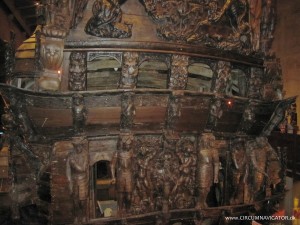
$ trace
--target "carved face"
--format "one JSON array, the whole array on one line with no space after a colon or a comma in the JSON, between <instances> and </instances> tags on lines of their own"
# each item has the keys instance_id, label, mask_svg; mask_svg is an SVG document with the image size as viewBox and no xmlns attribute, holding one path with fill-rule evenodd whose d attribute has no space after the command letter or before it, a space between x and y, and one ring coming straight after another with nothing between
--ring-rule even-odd
<instances>
[{"instance_id":1,"label":"carved face","mask_svg":"<svg viewBox=\"0 0 300 225\"><path fill-rule=\"evenodd\" d=\"M45 45L44 46L43 44L41 54L42 52L42 60L44 67L48 69L52 69L56 70L60 68L62 61L62 49L60 45L55 43L50 43Z\"/></svg>"}]
</instances>

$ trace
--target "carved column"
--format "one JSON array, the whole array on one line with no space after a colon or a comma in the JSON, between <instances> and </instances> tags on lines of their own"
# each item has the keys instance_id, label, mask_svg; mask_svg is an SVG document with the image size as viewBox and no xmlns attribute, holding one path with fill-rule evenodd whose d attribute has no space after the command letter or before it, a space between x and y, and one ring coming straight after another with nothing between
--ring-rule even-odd
<instances>
[{"instance_id":1,"label":"carved column","mask_svg":"<svg viewBox=\"0 0 300 225\"><path fill-rule=\"evenodd\" d=\"M123 55L123 59L122 72L120 80L119 88L127 89L131 89L136 88L137 83L138 69L139 54L136 52L124 52Z\"/></svg>"},{"instance_id":2,"label":"carved column","mask_svg":"<svg viewBox=\"0 0 300 225\"><path fill-rule=\"evenodd\" d=\"M87 56L85 52L72 52L70 56L69 78L69 90L74 91L84 91L86 90L87 68Z\"/></svg>"},{"instance_id":3,"label":"carved column","mask_svg":"<svg viewBox=\"0 0 300 225\"><path fill-rule=\"evenodd\" d=\"M186 89L188 78L188 65L189 57L184 55L172 55L171 64L171 73L169 82L168 87L169 85L169 89L179 90L179 89L183 90Z\"/></svg>"}]
</instances>

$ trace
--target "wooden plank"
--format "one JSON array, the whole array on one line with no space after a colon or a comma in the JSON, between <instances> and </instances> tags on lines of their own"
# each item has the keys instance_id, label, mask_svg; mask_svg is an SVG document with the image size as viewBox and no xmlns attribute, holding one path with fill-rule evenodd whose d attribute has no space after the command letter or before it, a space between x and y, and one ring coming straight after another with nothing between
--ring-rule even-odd
<instances>
[{"instance_id":1,"label":"wooden plank","mask_svg":"<svg viewBox=\"0 0 300 225\"><path fill-rule=\"evenodd\" d=\"M88 109L86 124L113 124L120 123L121 107L104 107L102 108L92 108Z\"/></svg>"}]
</instances>

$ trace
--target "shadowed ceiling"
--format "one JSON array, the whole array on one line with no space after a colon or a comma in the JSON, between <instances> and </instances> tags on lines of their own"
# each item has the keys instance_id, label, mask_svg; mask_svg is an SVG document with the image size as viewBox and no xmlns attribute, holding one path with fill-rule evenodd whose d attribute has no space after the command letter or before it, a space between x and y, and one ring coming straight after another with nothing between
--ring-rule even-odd
<instances>
[{"instance_id":1,"label":"shadowed ceiling","mask_svg":"<svg viewBox=\"0 0 300 225\"><path fill-rule=\"evenodd\" d=\"M16 23L20 28L21 30L25 32L27 36L30 36L36 27L37 21L36 9L40 3L40 0L2 0L0 4L1 8L3 8L7 13Z\"/></svg>"}]
</instances>

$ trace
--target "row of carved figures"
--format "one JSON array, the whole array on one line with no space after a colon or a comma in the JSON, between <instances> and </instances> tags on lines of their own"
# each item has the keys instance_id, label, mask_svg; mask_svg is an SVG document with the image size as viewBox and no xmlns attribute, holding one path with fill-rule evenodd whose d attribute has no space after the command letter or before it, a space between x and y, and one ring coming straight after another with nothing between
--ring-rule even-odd
<instances>
[{"instance_id":1,"label":"row of carved figures","mask_svg":"<svg viewBox=\"0 0 300 225\"><path fill-rule=\"evenodd\" d=\"M158 149L154 139L145 141L136 141L133 135L127 133L120 136L118 150L114 153L110 164L112 179L112 184L116 184L116 188L118 207L118 215L141 214L153 211L160 211L167 212L172 209L196 208L200 209L225 205L234 205L252 203L282 191L284 187L284 170L285 166L281 151L277 153L269 144L267 138L262 136L249 140L238 138L233 140L229 150L225 151L218 149L216 138L212 133L203 133L196 144L195 138L181 138L165 135L163 139L163 150ZM89 187L88 182L88 148L82 148L83 144L74 143L74 150L70 153L67 161L68 175L76 204L77 215L84 215L87 205Z\"/></svg>"}]
</instances>

